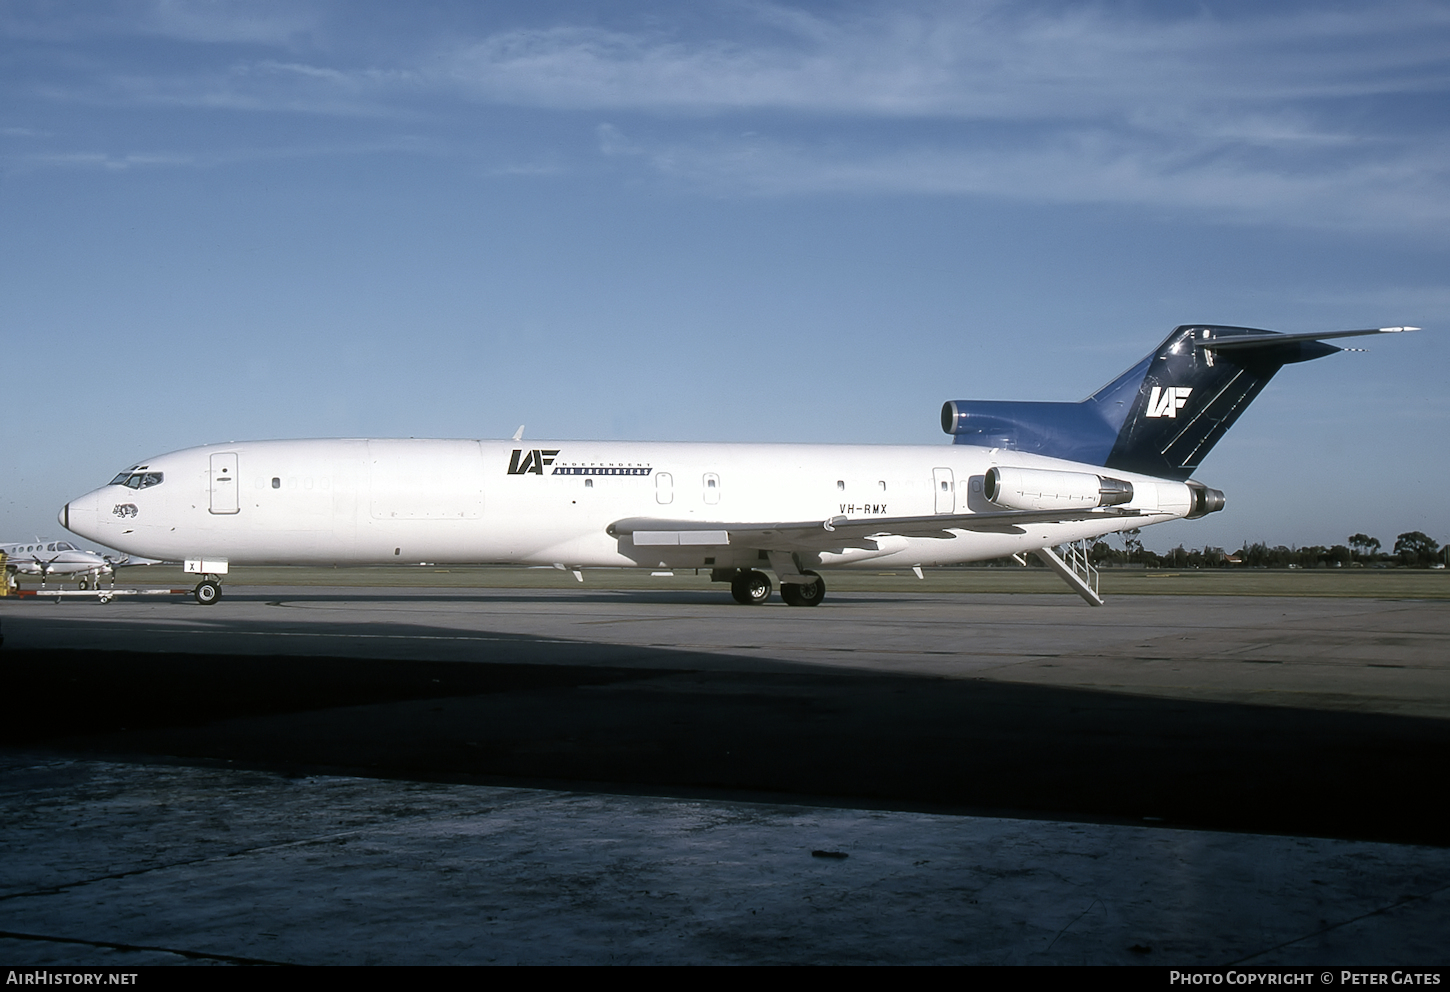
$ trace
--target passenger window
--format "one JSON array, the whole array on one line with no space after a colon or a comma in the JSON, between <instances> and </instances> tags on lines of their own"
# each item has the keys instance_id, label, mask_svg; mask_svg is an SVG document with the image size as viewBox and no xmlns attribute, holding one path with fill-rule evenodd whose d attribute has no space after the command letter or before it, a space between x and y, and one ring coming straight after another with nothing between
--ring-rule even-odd
<instances>
[{"instance_id":1,"label":"passenger window","mask_svg":"<svg viewBox=\"0 0 1450 992\"><path fill-rule=\"evenodd\" d=\"M281 481L279 477L273 477L271 481L271 487L274 489L281 489Z\"/></svg>"},{"instance_id":2,"label":"passenger window","mask_svg":"<svg viewBox=\"0 0 1450 992\"><path fill-rule=\"evenodd\" d=\"M593 488L593 479L585 478L585 488Z\"/></svg>"},{"instance_id":3,"label":"passenger window","mask_svg":"<svg viewBox=\"0 0 1450 992\"><path fill-rule=\"evenodd\" d=\"M836 483L837 489L844 492L845 486L844 480L837 480Z\"/></svg>"}]
</instances>

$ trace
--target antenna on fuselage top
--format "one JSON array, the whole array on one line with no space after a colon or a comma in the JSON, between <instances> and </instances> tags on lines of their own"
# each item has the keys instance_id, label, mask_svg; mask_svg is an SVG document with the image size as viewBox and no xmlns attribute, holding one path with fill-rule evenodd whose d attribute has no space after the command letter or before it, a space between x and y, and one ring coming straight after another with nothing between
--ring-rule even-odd
<instances>
[{"instance_id":1,"label":"antenna on fuselage top","mask_svg":"<svg viewBox=\"0 0 1450 992\"><path fill-rule=\"evenodd\" d=\"M512 437L512 441L521 441L524 432L525 425L521 424Z\"/></svg>"}]
</instances>

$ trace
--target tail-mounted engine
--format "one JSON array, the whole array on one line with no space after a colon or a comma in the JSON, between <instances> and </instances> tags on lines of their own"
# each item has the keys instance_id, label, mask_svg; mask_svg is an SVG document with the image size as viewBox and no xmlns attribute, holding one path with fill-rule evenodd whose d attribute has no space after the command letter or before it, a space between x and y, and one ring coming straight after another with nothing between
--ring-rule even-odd
<instances>
[{"instance_id":1,"label":"tail-mounted engine","mask_svg":"<svg viewBox=\"0 0 1450 992\"><path fill-rule=\"evenodd\" d=\"M1037 510L1087 509L1124 504L1133 500L1134 492L1132 484L1124 480L1092 474L993 466L984 477L984 493L991 502L1008 509Z\"/></svg>"},{"instance_id":2,"label":"tail-mounted engine","mask_svg":"<svg viewBox=\"0 0 1450 992\"><path fill-rule=\"evenodd\" d=\"M1223 509L1226 501L1224 495L1221 491L1209 488L1195 481L1190 481L1186 483L1190 491L1191 499L1191 510L1187 515L1187 519L1196 519Z\"/></svg>"}]
</instances>

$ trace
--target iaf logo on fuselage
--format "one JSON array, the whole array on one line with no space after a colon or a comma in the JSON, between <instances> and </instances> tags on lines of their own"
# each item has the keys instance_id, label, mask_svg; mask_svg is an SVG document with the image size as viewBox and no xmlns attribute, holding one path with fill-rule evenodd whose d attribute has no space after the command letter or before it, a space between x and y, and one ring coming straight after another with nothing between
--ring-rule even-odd
<instances>
[{"instance_id":1,"label":"iaf logo on fuselage","mask_svg":"<svg viewBox=\"0 0 1450 992\"><path fill-rule=\"evenodd\" d=\"M560 449L535 449L529 450L513 449L507 471L509 475L545 475L544 467L552 467L551 475L598 476L650 476L653 467L647 464L625 463L555 464Z\"/></svg>"}]
</instances>

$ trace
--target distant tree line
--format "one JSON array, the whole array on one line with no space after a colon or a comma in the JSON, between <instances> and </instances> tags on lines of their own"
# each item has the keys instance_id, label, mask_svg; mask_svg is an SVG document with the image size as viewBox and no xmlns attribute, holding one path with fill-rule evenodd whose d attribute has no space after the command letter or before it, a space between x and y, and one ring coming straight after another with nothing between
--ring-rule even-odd
<instances>
[{"instance_id":1,"label":"distant tree line","mask_svg":"<svg viewBox=\"0 0 1450 992\"><path fill-rule=\"evenodd\" d=\"M1424 533L1415 531L1400 534L1389 553L1382 551L1380 541L1362 533L1349 536L1345 544L1292 548L1281 545L1271 547L1264 543L1251 543L1232 553L1211 545L1200 549L1186 549L1181 545L1162 555L1144 548L1137 529L1120 533L1122 548L1116 547L1104 540L1096 541L1088 554L1095 566L1130 566L1177 568L1263 568L1392 567L1427 568L1446 563L1446 550Z\"/></svg>"}]
</instances>

